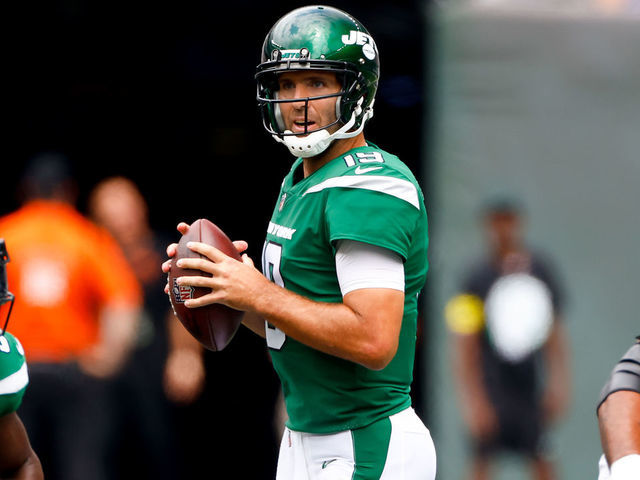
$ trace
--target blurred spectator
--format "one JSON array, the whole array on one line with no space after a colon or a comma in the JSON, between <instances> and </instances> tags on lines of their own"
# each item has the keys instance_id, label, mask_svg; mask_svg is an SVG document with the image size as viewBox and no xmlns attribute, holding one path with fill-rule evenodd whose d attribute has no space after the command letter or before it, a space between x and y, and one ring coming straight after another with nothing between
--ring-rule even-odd
<instances>
[{"instance_id":1,"label":"blurred spectator","mask_svg":"<svg viewBox=\"0 0 640 480\"><path fill-rule=\"evenodd\" d=\"M47 480L103 480L106 476L106 446L108 442L112 408L109 395L109 380L124 364L133 342L141 299L139 285L115 241L106 233L81 216L74 208L75 188L65 157L57 154L44 154L35 158L27 167L21 186L24 206L0 220L0 233L11 247L12 267L8 273L9 283L15 287L16 298L12 316L12 332L21 340L30 364L31 387L24 398L20 413L35 449L40 454Z\"/></svg>"},{"instance_id":2,"label":"blurred spectator","mask_svg":"<svg viewBox=\"0 0 640 480\"><path fill-rule=\"evenodd\" d=\"M499 450L508 450L522 455L530 462L535 479L556 479L552 464L546 456L543 442L545 429L565 412L570 397L570 378L564 329L560 320L562 297L556 276L542 257L528 248L523 239L523 228L520 208L514 201L500 200L489 205L483 215L489 246L488 256L468 268L458 294L450 300L446 308L447 323L453 334L453 362L458 390L459 401L471 441L472 459L469 478L479 480L490 478L490 461Z\"/></svg>"},{"instance_id":3,"label":"blurred spectator","mask_svg":"<svg viewBox=\"0 0 640 480\"><path fill-rule=\"evenodd\" d=\"M176 460L171 410L167 399L180 403L190 403L198 396L203 387L205 376L201 347L174 316L164 289L166 278L158 267L165 255L164 248L168 241L157 237L149 225L147 205L135 184L126 178L116 177L105 180L96 186L89 198L89 210L93 219L108 230L120 245L144 290L144 308L136 343L132 356L118 379L116 389L117 403L120 407L117 444L120 467L126 466L127 477L121 472L116 478L131 478L175 479Z\"/></svg>"}]
</instances>

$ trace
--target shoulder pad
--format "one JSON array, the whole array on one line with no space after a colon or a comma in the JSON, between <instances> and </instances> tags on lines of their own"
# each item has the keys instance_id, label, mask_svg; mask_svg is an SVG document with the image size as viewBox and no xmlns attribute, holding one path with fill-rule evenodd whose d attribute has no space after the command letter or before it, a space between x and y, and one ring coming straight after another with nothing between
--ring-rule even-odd
<instances>
[{"instance_id":1,"label":"shoulder pad","mask_svg":"<svg viewBox=\"0 0 640 480\"><path fill-rule=\"evenodd\" d=\"M632 391L640 393L640 343L635 343L624 355L614 368L607 382L602 389L597 409L599 409L603 402L613 393L619 391Z\"/></svg>"}]
</instances>

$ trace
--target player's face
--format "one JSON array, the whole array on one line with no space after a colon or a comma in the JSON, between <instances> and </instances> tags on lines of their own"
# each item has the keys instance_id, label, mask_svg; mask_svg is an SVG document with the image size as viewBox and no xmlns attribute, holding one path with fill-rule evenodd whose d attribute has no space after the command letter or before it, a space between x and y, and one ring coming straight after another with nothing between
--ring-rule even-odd
<instances>
[{"instance_id":1,"label":"player's face","mask_svg":"<svg viewBox=\"0 0 640 480\"><path fill-rule=\"evenodd\" d=\"M302 134L320 129L336 121L336 102L338 97L331 97L323 99L308 101L308 110L305 123L305 101L280 103L280 108L286 129L296 133ZM319 96L337 93L341 91L341 85L334 72L311 71L303 71L287 72L280 75L278 80L279 86L279 99L295 99ZM331 134L338 129L340 125L336 124L328 129Z\"/></svg>"}]
</instances>

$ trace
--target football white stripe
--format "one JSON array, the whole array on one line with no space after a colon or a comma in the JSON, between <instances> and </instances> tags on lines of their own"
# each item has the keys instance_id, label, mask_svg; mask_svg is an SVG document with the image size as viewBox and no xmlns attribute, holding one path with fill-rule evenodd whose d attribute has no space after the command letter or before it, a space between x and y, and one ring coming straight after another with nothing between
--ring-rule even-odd
<instances>
[{"instance_id":1,"label":"football white stripe","mask_svg":"<svg viewBox=\"0 0 640 480\"><path fill-rule=\"evenodd\" d=\"M0 381L0 395L4 395L16 393L25 387L28 383L28 378L27 365L25 361L22 366L19 370Z\"/></svg>"},{"instance_id":2,"label":"football white stripe","mask_svg":"<svg viewBox=\"0 0 640 480\"><path fill-rule=\"evenodd\" d=\"M333 188L340 187L365 189L379 192L394 196L409 203L419 210L420 208L419 196L416 188L412 183L406 180L393 177L371 175L355 176L353 175L330 178L306 190L303 196L310 193L316 193L328 188Z\"/></svg>"}]
</instances>

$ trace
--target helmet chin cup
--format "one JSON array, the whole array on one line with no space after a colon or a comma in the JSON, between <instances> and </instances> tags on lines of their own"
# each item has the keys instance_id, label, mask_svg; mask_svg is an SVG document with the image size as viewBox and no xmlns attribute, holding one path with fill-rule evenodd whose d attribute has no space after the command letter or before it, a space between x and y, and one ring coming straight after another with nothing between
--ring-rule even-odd
<instances>
[{"instance_id":1,"label":"helmet chin cup","mask_svg":"<svg viewBox=\"0 0 640 480\"><path fill-rule=\"evenodd\" d=\"M290 153L296 157L308 158L318 155L324 151L330 144L332 140L331 136L327 130L323 129L309 134L304 137L295 136L289 129L285 131L286 136L282 137L276 135L272 135L275 140L284 144L288 147Z\"/></svg>"}]
</instances>

